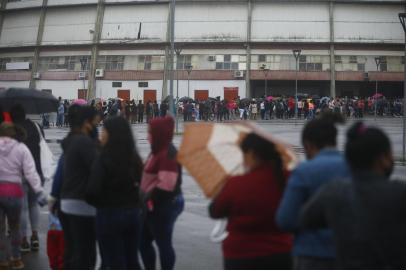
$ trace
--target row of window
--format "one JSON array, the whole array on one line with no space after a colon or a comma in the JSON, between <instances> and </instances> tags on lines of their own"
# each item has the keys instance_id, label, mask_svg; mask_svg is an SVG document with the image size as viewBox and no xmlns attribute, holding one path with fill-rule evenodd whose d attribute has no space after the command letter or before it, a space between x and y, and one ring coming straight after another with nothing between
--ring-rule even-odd
<instances>
[{"instance_id":1,"label":"row of window","mask_svg":"<svg viewBox=\"0 0 406 270\"><path fill-rule=\"evenodd\" d=\"M181 55L176 58L176 69L181 70L195 69L206 70L246 70L246 55L217 55L213 56L203 55ZM115 71L124 70L160 70L164 69L165 61L165 56L161 55L146 55L134 56L110 55L108 56L99 56L96 64L98 69ZM51 56L49 57L40 57L39 62L39 71L78 71L90 69L90 56ZM296 64L294 57L290 55L252 55L251 69L255 70L264 68L272 70L295 70ZM369 56L335 56L335 65L337 71L372 71L376 70L375 57ZM330 56L302 55L299 58L299 71L326 71L330 70ZM380 56L379 61L379 71L402 72L404 63L403 57ZM10 57L8 58L0 58L0 71L6 71L7 63L20 62L25 62L32 63L32 57Z\"/></svg>"}]
</instances>

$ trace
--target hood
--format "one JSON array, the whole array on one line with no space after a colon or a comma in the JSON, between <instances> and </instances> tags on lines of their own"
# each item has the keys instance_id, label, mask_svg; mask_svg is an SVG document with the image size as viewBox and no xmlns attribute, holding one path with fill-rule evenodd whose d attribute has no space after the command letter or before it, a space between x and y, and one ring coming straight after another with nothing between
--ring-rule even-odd
<instances>
[{"instance_id":1,"label":"hood","mask_svg":"<svg viewBox=\"0 0 406 270\"><path fill-rule=\"evenodd\" d=\"M164 149L168 148L172 141L174 133L174 121L172 117L167 116L163 118L157 118L150 121L149 127L149 131L151 138L151 144L152 154L156 154Z\"/></svg>"},{"instance_id":2,"label":"hood","mask_svg":"<svg viewBox=\"0 0 406 270\"><path fill-rule=\"evenodd\" d=\"M11 151L19 142L11 138L7 137L0 137L0 155L5 156L7 156Z\"/></svg>"}]
</instances>

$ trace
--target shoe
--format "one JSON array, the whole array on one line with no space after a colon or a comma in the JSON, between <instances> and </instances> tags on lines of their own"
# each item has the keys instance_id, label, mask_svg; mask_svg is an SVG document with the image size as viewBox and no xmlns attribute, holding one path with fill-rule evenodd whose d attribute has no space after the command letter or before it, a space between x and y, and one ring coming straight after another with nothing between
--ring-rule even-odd
<instances>
[{"instance_id":1,"label":"shoe","mask_svg":"<svg viewBox=\"0 0 406 270\"><path fill-rule=\"evenodd\" d=\"M31 239L31 251L39 251L39 241L38 236L32 236Z\"/></svg>"},{"instance_id":2,"label":"shoe","mask_svg":"<svg viewBox=\"0 0 406 270\"><path fill-rule=\"evenodd\" d=\"M0 263L0 270L10 270L10 268L8 262L3 262L5 263Z\"/></svg>"},{"instance_id":3,"label":"shoe","mask_svg":"<svg viewBox=\"0 0 406 270\"><path fill-rule=\"evenodd\" d=\"M11 269L14 270L24 269L24 267L25 267L23 262L22 262L21 258L11 258L10 263Z\"/></svg>"},{"instance_id":4,"label":"shoe","mask_svg":"<svg viewBox=\"0 0 406 270\"><path fill-rule=\"evenodd\" d=\"M23 253L27 253L31 251L31 249L30 245L27 241L26 238L24 241L24 238L20 247L20 251Z\"/></svg>"}]
</instances>

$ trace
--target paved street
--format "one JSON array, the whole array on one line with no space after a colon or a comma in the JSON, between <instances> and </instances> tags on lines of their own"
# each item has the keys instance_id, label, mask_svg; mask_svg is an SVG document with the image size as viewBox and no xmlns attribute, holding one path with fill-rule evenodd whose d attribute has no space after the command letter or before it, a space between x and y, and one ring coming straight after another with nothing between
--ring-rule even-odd
<instances>
[{"instance_id":1,"label":"paved street","mask_svg":"<svg viewBox=\"0 0 406 270\"><path fill-rule=\"evenodd\" d=\"M177 265L176 269L183 270L194 270L221 269L222 264L221 259L221 249L219 244L210 242L209 235L214 223L207 217L207 208L208 202L191 177L184 170L184 180L183 189L186 201L186 207L184 212L180 217L176 225L174 241L177 252ZM278 138L293 145L299 156L303 159L303 151L300 144L300 134L304 122L289 121L258 122L258 124ZM26 264L26 269L33 270L48 270L45 247L47 224L47 211L44 207L41 214L41 251L37 254L31 254L24 257ZM379 119L378 125L388 133L392 141L394 152L396 157L400 157L402 152L402 123L400 118L394 119ZM138 149L145 159L149 152L149 145L146 139L146 124L133 126L134 133L136 137ZM50 145L55 155L59 157L61 150L56 141L63 138L67 133L67 129L53 129L46 130L46 138L50 141ZM397 162L395 177L403 178L406 173L406 167ZM345 131L352 120L347 125L340 128L339 143L339 148L343 149L345 135ZM176 136L174 144L179 145L181 141L181 136ZM366 121L371 125L376 123L372 118ZM47 183L47 188L49 189L50 183Z\"/></svg>"}]
</instances>

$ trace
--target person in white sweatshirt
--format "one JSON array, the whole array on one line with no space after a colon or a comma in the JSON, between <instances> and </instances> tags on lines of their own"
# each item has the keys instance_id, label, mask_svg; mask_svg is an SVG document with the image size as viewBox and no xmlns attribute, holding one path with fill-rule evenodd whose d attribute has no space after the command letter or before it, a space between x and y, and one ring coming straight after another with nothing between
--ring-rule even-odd
<instances>
[{"instance_id":1,"label":"person in white sweatshirt","mask_svg":"<svg viewBox=\"0 0 406 270\"><path fill-rule=\"evenodd\" d=\"M7 269L23 269L24 265L21 259L20 248L20 243L21 239L19 227L20 227L20 215L22 207L22 202L23 196L22 181L23 177L27 180L37 196L38 203L41 205L46 205L47 198L41 185L41 181L36 169L34 160L31 153L26 145L15 139L21 134L13 124L9 123L2 123L0 126L0 215L0 270ZM7 220L10 232L10 239L6 237L4 228ZM7 254L6 248L9 244L8 241L10 241L11 250L11 254ZM10 261L8 261L9 255L11 255Z\"/></svg>"}]
</instances>

